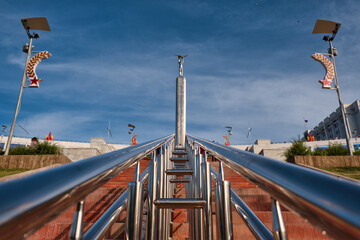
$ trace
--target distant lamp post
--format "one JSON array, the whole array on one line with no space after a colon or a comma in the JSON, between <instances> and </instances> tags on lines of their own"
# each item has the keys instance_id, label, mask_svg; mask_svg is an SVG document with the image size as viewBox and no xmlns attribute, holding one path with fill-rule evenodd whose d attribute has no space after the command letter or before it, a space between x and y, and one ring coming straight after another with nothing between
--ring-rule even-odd
<instances>
[{"instance_id":1,"label":"distant lamp post","mask_svg":"<svg viewBox=\"0 0 360 240\"><path fill-rule=\"evenodd\" d=\"M19 95L15 112L12 125L9 133L7 142L5 150L5 155L8 155L15 126L16 119L19 111L21 100L23 89L26 87L25 84L27 72L30 78L31 83L29 87L38 87L38 82L41 80L36 78L35 69L38 63L43 59L49 57L50 54L46 52L39 52L39 56L38 54L33 57L35 57L32 62L32 66L29 65L30 68L28 70L28 65L31 54L33 48L32 44L33 38L37 39L40 36L34 32L31 35L30 30L36 30L51 31L47 21L46 17L37 17L35 18L20 19L28 36L30 40L30 44L25 44L23 48L23 52L27 53L27 56L21 85Z\"/></svg>"},{"instance_id":2,"label":"distant lamp post","mask_svg":"<svg viewBox=\"0 0 360 240\"><path fill-rule=\"evenodd\" d=\"M130 129L128 133L129 133L130 137L130 141L131 145L137 145L136 137L139 135L136 134L132 135L135 128L135 126L131 124L128 124L128 127L130 127Z\"/></svg>"},{"instance_id":3,"label":"distant lamp post","mask_svg":"<svg viewBox=\"0 0 360 240\"><path fill-rule=\"evenodd\" d=\"M324 20L317 20L313 30L312 34L326 34L328 33L333 35L331 36L324 36L322 40L329 42L329 47L328 53L316 53L311 56L317 61L321 62L327 71L327 73L324 80L319 81L323 84L323 88L326 89L336 90L340 107L344 125L346 137L347 144L350 155L353 155L354 149L353 145L351 142L351 134L348 123L347 118L345 111L345 108L341 100L340 89L336 70L335 61L334 57L337 56L337 48L333 47L332 43L341 25L340 23ZM334 79L334 88L331 87L332 79ZM331 62L324 56L330 56Z\"/></svg>"},{"instance_id":4,"label":"distant lamp post","mask_svg":"<svg viewBox=\"0 0 360 240\"><path fill-rule=\"evenodd\" d=\"M226 139L225 144L226 146L230 146L230 136L232 135L231 130L232 132L232 128L233 127L229 126L224 127L227 128L228 136L224 135L226 136L222 136Z\"/></svg>"}]
</instances>

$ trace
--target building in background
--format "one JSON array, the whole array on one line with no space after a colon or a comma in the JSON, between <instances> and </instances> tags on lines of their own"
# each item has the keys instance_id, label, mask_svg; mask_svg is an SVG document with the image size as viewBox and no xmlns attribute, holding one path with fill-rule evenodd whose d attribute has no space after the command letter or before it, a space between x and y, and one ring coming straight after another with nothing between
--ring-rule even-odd
<instances>
[{"instance_id":1,"label":"building in background","mask_svg":"<svg viewBox=\"0 0 360 240\"><path fill-rule=\"evenodd\" d=\"M316 126L311 130L311 134L314 136L316 141L323 140L345 139L346 135L342 118L340 107L339 107ZM348 124L350 129L351 138L356 138L360 136L360 115L359 111L360 107L360 102L357 100L351 104L344 104L348 120Z\"/></svg>"}]
</instances>

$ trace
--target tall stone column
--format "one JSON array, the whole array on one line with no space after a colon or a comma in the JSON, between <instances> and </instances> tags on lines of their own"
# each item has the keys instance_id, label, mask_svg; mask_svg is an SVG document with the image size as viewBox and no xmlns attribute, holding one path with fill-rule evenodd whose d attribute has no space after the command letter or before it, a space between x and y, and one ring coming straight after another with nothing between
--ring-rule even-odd
<instances>
[{"instance_id":1,"label":"tall stone column","mask_svg":"<svg viewBox=\"0 0 360 240\"><path fill-rule=\"evenodd\" d=\"M186 79L183 75L183 67L184 57L186 57L187 56L183 56L175 55L178 57L179 67L179 75L176 79L176 121L175 138L175 142L177 147L184 147L185 145L186 123Z\"/></svg>"}]
</instances>

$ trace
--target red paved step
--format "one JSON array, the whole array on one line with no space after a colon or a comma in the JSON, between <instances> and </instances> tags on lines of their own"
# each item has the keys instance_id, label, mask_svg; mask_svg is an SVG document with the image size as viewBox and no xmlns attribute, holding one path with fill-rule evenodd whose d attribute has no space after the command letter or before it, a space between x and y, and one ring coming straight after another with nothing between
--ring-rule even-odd
<instances>
[{"instance_id":1,"label":"red paved step","mask_svg":"<svg viewBox=\"0 0 360 240\"><path fill-rule=\"evenodd\" d=\"M85 213L84 218L84 232L86 232L92 225L125 190L128 186L128 182L134 181L135 165L115 177L103 186L87 196L85 199L85 204L84 209ZM75 205L74 205L47 224L42 227L26 239L31 240L43 240L64 239L68 239L71 226L76 207ZM149 160L141 160L140 169L141 172L147 168ZM120 217L119 221L125 222L126 212L123 212ZM110 229L112 236L116 231L116 227L122 225L118 224Z\"/></svg>"}]
</instances>

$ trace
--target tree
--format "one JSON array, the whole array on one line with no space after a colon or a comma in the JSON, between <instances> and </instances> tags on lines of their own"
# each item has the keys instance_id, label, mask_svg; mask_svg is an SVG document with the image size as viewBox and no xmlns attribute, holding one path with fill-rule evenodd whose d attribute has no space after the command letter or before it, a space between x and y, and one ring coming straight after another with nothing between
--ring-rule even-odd
<instances>
[{"instance_id":1,"label":"tree","mask_svg":"<svg viewBox=\"0 0 360 240\"><path fill-rule=\"evenodd\" d=\"M295 156L306 156L311 154L311 152L310 147L305 146L304 142L300 139L300 137L299 135L297 139L293 138L291 147L284 152L284 156L286 157L286 161L290 162L293 158Z\"/></svg>"}]
</instances>

